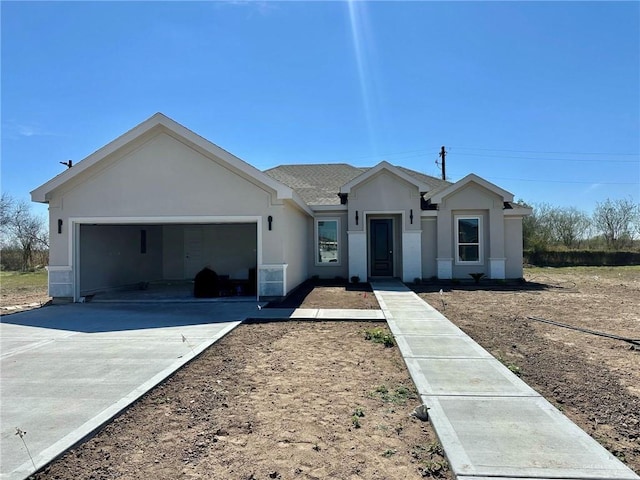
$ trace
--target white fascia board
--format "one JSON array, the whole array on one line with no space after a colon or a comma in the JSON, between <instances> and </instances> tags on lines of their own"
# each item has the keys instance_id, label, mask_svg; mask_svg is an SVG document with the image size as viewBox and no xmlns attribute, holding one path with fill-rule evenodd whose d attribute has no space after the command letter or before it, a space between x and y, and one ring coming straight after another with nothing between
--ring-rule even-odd
<instances>
[{"instance_id":1,"label":"white fascia board","mask_svg":"<svg viewBox=\"0 0 640 480\"><path fill-rule=\"evenodd\" d=\"M407 174L401 170L385 161L382 161L372 168L356 177L344 185L340 189L340 193L348 194L353 187L365 181L383 170L386 170L393 174L414 185L418 188L419 192L422 192L430 190L429 186L413 177Z\"/></svg>"},{"instance_id":2,"label":"white fascia board","mask_svg":"<svg viewBox=\"0 0 640 480\"><path fill-rule=\"evenodd\" d=\"M31 192L32 201L38 202L47 203L46 194L57 188L66 182L89 168L115 151L149 131L160 123L162 118L168 118L160 113L156 113L151 117L123 134L83 159L52 179L32 191Z\"/></svg>"},{"instance_id":3,"label":"white fascia board","mask_svg":"<svg viewBox=\"0 0 640 480\"><path fill-rule=\"evenodd\" d=\"M504 212L504 216L507 217L522 217L531 215L533 211L533 209L528 207L519 207L517 208L509 209L505 209Z\"/></svg>"},{"instance_id":4,"label":"white fascia board","mask_svg":"<svg viewBox=\"0 0 640 480\"><path fill-rule=\"evenodd\" d=\"M469 174L462 179L430 197L433 203L441 203L444 198L470 183L474 183L494 193L503 198L503 201L508 202L513 202L513 194L482 178L474 174Z\"/></svg>"},{"instance_id":5,"label":"white fascia board","mask_svg":"<svg viewBox=\"0 0 640 480\"><path fill-rule=\"evenodd\" d=\"M310 208L315 212L332 212L330 211L340 212L347 211L349 206L340 204L341 205L310 205Z\"/></svg>"},{"instance_id":6,"label":"white fascia board","mask_svg":"<svg viewBox=\"0 0 640 480\"><path fill-rule=\"evenodd\" d=\"M423 210L425 211L421 211L420 216L423 217L437 217L438 215L438 211L436 210Z\"/></svg>"},{"instance_id":7,"label":"white fascia board","mask_svg":"<svg viewBox=\"0 0 640 480\"><path fill-rule=\"evenodd\" d=\"M301 199L294 199L294 192L291 188L273 179L251 165L188 129L161 113L156 113L151 117L98 150L68 169L31 192L32 201L44 203L48 203L47 194L94 165L111 154L154 129L165 129L166 133L172 134L179 140L190 144L206 155L213 156L225 162L236 171L276 192L277 198L282 199L293 199L306 211L308 208Z\"/></svg>"},{"instance_id":8,"label":"white fascia board","mask_svg":"<svg viewBox=\"0 0 640 480\"><path fill-rule=\"evenodd\" d=\"M292 199L288 199L295 204L298 208L306 213L311 216L315 215L314 214L313 209L304 202L300 196L296 192L292 190Z\"/></svg>"},{"instance_id":9,"label":"white fascia board","mask_svg":"<svg viewBox=\"0 0 640 480\"><path fill-rule=\"evenodd\" d=\"M207 152L224 161L234 168L277 192L278 199L294 199L294 193L291 188L277 181L251 165L197 134L164 115L158 114L162 116L162 124L167 128Z\"/></svg>"}]
</instances>

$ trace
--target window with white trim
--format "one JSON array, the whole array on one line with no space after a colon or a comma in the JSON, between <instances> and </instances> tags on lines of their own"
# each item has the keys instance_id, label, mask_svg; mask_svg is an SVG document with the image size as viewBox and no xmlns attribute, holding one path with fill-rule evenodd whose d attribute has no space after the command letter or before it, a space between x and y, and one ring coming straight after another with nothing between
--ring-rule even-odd
<instances>
[{"instance_id":1,"label":"window with white trim","mask_svg":"<svg viewBox=\"0 0 640 480\"><path fill-rule=\"evenodd\" d=\"M456 238L456 263L461 264L482 264L482 218L478 216L455 216Z\"/></svg>"},{"instance_id":2,"label":"window with white trim","mask_svg":"<svg viewBox=\"0 0 640 480\"><path fill-rule=\"evenodd\" d=\"M340 240L339 229L340 223L338 219L316 219L315 240L315 264L322 266L336 266L340 264Z\"/></svg>"}]
</instances>

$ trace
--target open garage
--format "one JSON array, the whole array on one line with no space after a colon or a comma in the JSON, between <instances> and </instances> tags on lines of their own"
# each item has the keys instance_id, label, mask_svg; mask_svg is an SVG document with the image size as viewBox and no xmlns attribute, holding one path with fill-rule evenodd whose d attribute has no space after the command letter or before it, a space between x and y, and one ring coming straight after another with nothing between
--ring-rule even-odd
<instances>
[{"instance_id":1,"label":"open garage","mask_svg":"<svg viewBox=\"0 0 640 480\"><path fill-rule=\"evenodd\" d=\"M150 286L173 285L191 285L197 273L207 266L216 273L220 279L218 295L223 296L256 295L256 270L258 262L258 231L256 223L210 223L204 224L184 223L156 224L143 222L129 224L78 223L76 233L76 257L79 265L77 282L79 296L89 296L128 290L146 289Z\"/></svg>"}]
</instances>

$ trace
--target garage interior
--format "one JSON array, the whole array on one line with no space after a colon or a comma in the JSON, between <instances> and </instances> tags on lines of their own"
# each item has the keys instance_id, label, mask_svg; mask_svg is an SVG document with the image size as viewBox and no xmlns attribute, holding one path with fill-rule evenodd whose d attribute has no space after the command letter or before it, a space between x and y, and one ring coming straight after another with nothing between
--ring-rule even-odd
<instances>
[{"instance_id":1,"label":"garage interior","mask_svg":"<svg viewBox=\"0 0 640 480\"><path fill-rule=\"evenodd\" d=\"M217 223L210 224L81 224L79 230L79 292L81 297L102 298L124 296L152 297L156 298L169 297L193 298L193 282L196 274L206 267L216 272L219 278L219 297L255 296L257 289L257 223Z\"/></svg>"}]
</instances>

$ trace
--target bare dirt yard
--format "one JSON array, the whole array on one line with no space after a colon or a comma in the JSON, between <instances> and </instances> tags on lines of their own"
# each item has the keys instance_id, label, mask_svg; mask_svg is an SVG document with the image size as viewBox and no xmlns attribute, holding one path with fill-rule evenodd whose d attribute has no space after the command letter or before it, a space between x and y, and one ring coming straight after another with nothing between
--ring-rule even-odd
<instances>
[{"instance_id":1,"label":"bare dirt yard","mask_svg":"<svg viewBox=\"0 0 640 480\"><path fill-rule=\"evenodd\" d=\"M140 400L84 444L70 451L34 478L43 479L133 479L146 478L169 479L185 478L238 479L391 479L450 478L441 449L429 424L409 415L420 402L397 349L365 339L364 330L385 329L385 323L333 322L274 322L242 325Z\"/></svg>"},{"instance_id":2,"label":"bare dirt yard","mask_svg":"<svg viewBox=\"0 0 640 480\"><path fill-rule=\"evenodd\" d=\"M635 471L640 473L640 346L536 321L528 317L542 318L578 327L640 340L640 267L577 267L573 268L533 268L525 270L526 284L521 286L479 285L428 285L414 287L420 296L443 313L486 349L554 404L566 415Z\"/></svg>"},{"instance_id":3,"label":"bare dirt yard","mask_svg":"<svg viewBox=\"0 0 640 480\"><path fill-rule=\"evenodd\" d=\"M83 445L78 446L35 477L40 479L93 478L219 478L223 479L314 478L417 478L449 474L430 425L408 415L419 402L398 350L365 340L364 331L384 324L344 322L279 322L242 325L143 398ZM640 340L640 267L594 268L526 269L524 285L431 283L412 286L419 295L444 314L634 470L640 473L640 350L634 344L555 326L528 318L536 317ZM312 308L379 308L367 286L314 285L310 282L277 306Z\"/></svg>"}]
</instances>

